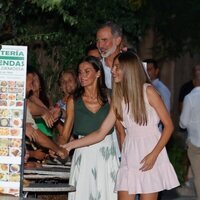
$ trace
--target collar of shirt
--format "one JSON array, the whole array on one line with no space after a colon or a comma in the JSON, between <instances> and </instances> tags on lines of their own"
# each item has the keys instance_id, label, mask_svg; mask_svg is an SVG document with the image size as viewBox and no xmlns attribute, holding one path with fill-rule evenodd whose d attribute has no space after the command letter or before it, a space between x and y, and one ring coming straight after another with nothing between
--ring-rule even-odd
<instances>
[{"instance_id":1,"label":"collar of shirt","mask_svg":"<svg viewBox=\"0 0 200 200\"><path fill-rule=\"evenodd\" d=\"M156 80L155 78L152 82L152 84L157 84L159 81L158 77Z\"/></svg>"},{"instance_id":2,"label":"collar of shirt","mask_svg":"<svg viewBox=\"0 0 200 200\"><path fill-rule=\"evenodd\" d=\"M198 86L194 88L191 92L192 93L199 93L200 91L200 86Z\"/></svg>"}]
</instances>

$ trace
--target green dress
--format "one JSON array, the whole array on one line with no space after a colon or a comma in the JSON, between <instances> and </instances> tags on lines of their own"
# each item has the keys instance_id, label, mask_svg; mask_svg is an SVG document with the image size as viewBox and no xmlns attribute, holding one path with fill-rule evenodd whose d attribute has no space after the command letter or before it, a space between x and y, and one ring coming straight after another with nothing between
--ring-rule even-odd
<instances>
[{"instance_id":1,"label":"green dress","mask_svg":"<svg viewBox=\"0 0 200 200\"><path fill-rule=\"evenodd\" d=\"M76 187L76 192L69 193L68 200L117 200L117 195L114 191L115 181L119 165L118 158L117 158L115 149L113 144L113 140L111 135L112 131L106 136L104 140L96 144L76 149L73 156L70 177L69 183ZM74 104L75 117L74 122L73 134L77 135L79 138L84 136L99 128L102 122L103 122L109 111L110 107L108 103L104 104L95 114L88 110L83 101L80 97Z\"/></svg>"},{"instance_id":2,"label":"green dress","mask_svg":"<svg viewBox=\"0 0 200 200\"><path fill-rule=\"evenodd\" d=\"M50 137L52 137L52 129L48 127L47 126L45 122L42 118L36 118L35 121L39 130L47 136Z\"/></svg>"},{"instance_id":3,"label":"green dress","mask_svg":"<svg viewBox=\"0 0 200 200\"><path fill-rule=\"evenodd\" d=\"M94 113L89 110L88 110L83 101L82 98L79 98L75 103L74 109L75 117L74 123L73 134L77 136L84 136L98 129L99 128L106 117L109 111L110 107L109 103L107 103L100 108L96 113ZM109 133L110 134L113 132L113 128Z\"/></svg>"}]
</instances>

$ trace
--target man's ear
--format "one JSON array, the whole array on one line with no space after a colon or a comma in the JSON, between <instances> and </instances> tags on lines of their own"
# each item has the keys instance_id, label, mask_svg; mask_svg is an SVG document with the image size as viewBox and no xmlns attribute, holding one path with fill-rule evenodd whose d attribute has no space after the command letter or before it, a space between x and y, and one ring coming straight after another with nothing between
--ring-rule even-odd
<instances>
[{"instance_id":1,"label":"man's ear","mask_svg":"<svg viewBox=\"0 0 200 200\"><path fill-rule=\"evenodd\" d=\"M159 68L157 68L155 72L156 72L156 77L160 76L159 75Z\"/></svg>"},{"instance_id":2,"label":"man's ear","mask_svg":"<svg viewBox=\"0 0 200 200\"><path fill-rule=\"evenodd\" d=\"M101 73L99 69L96 76L97 78L101 76Z\"/></svg>"},{"instance_id":3,"label":"man's ear","mask_svg":"<svg viewBox=\"0 0 200 200\"><path fill-rule=\"evenodd\" d=\"M122 37L118 36L117 38L116 36L116 43L118 47L120 45L122 41Z\"/></svg>"}]
</instances>

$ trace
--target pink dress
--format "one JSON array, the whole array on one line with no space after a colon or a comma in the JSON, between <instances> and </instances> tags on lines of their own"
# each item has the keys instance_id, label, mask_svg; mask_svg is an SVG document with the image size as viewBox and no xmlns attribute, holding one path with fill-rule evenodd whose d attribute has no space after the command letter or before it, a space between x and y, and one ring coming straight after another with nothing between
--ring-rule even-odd
<instances>
[{"instance_id":1,"label":"pink dress","mask_svg":"<svg viewBox=\"0 0 200 200\"><path fill-rule=\"evenodd\" d=\"M143 158L152 151L161 136L158 128L159 118L156 112L153 107L149 104L146 93L146 89L149 84L144 84L144 96L147 112L148 118L148 122L147 126L140 126L133 121L129 113L127 113L127 105L124 103L122 103L123 115L123 124L126 129L126 137L123 146L121 158L122 158L120 168L118 172L116 184L115 191L128 191L129 194L137 194L152 193L161 191L166 189L168 190L173 188L179 186L179 182L176 175L174 168L170 162L165 148L161 151L155 163L154 167L150 170L143 172L139 170L142 166L140 163Z\"/></svg>"}]
</instances>

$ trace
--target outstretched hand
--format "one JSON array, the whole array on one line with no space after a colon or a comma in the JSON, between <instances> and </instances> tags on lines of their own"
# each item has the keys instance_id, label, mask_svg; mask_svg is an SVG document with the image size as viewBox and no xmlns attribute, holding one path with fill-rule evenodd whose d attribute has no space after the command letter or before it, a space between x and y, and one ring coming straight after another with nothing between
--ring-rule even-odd
<instances>
[{"instance_id":1,"label":"outstretched hand","mask_svg":"<svg viewBox=\"0 0 200 200\"><path fill-rule=\"evenodd\" d=\"M53 115L50 111L46 111L44 115L42 115L42 117L48 127L51 127L49 128L53 127L54 123L56 120L55 120Z\"/></svg>"},{"instance_id":2,"label":"outstretched hand","mask_svg":"<svg viewBox=\"0 0 200 200\"><path fill-rule=\"evenodd\" d=\"M37 140L38 136L37 131L33 128L31 123L26 123L26 130L25 135L31 140L29 141L34 141L35 142Z\"/></svg>"},{"instance_id":3,"label":"outstretched hand","mask_svg":"<svg viewBox=\"0 0 200 200\"><path fill-rule=\"evenodd\" d=\"M60 149L56 152L55 152L51 150L49 150L49 155L54 158L60 157L61 159L65 159L69 157L69 152L65 149L61 147L58 148Z\"/></svg>"},{"instance_id":4,"label":"outstretched hand","mask_svg":"<svg viewBox=\"0 0 200 200\"><path fill-rule=\"evenodd\" d=\"M57 155L63 159L67 159L65 158L69 157L69 151L68 151L65 149L61 147L59 148L61 149L57 152L56 153Z\"/></svg>"},{"instance_id":5,"label":"outstretched hand","mask_svg":"<svg viewBox=\"0 0 200 200\"><path fill-rule=\"evenodd\" d=\"M62 111L60 107L54 106L56 107L53 107L50 111L53 116L54 120L56 121L60 118Z\"/></svg>"},{"instance_id":6,"label":"outstretched hand","mask_svg":"<svg viewBox=\"0 0 200 200\"><path fill-rule=\"evenodd\" d=\"M154 165L157 158L157 155L155 153L151 152L151 154L150 152L147 156L146 155L140 163L141 164L143 164L141 168L139 169L142 171L147 171L152 169Z\"/></svg>"},{"instance_id":7,"label":"outstretched hand","mask_svg":"<svg viewBox=\"0 0 200 200\"><path fill-rule=\"evenodd\" d=\"M63 145L59 145L63 148L67 150L66 151L70 152L72 149L72 142L70 142Z\"/></svg>"}]
</instances>

